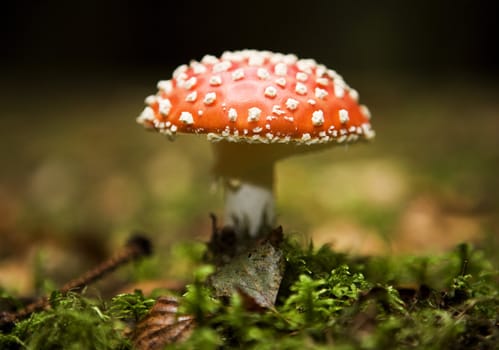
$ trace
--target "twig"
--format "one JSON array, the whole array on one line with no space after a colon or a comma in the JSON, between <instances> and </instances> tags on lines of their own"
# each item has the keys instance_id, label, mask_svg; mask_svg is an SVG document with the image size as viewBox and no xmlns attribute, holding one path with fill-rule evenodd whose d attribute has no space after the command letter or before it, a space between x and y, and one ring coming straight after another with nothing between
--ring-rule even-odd
<instances>
[{"instance_id":1,"label":"twig","mask_svg":"<svg viewBox=\"0 0 499 350\"><path fill-rule=\"evenodd\" d=\"M150 255L152 252L151 242L143 236L139 235L133 235L128 241L123 249L94 268L88 271L79 277L70 281L61 287L58 291L64 295L71 291L74 292L80 292L86 286L94 282L123 265L131 261ZM35 312L45 309L49 306L49 296L44 296L27 305L22 309L16 312L0 312L0 326L11 323L24 318Z\"/></svg>"}]
</instances>

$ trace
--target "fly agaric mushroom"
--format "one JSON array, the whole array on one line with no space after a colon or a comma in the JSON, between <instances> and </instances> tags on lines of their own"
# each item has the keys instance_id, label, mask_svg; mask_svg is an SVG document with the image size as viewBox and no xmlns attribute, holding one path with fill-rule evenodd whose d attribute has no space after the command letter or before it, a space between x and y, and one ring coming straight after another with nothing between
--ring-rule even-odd
<instances>
[{"instance_id":1,"label":"fly agaric mushroom","mask_svg":"<svg viewBox=\"0 0 499 350\"><path fill-rule=\"evenodd\" d=\"M372 139L375 134L371 127L369 110L363 105L358 105L358 92L347 85L339 74L312 59L299 59L293 54L286 55L267 51L244 50L224 53L218 58L207 54L200 62L191 61L189 65L181 65L173 73L172 79L159 81L157 94L147 97L145 101L147 105L136 122L166 135L171 139L178 133L206 134L209 141L213 141L216 163L213 171L218 178L222 178L225 188L225 207L224 224L233 228L238 235L257 236L275 224L273 187L274 179L274 165L276 161L292 154L313 150L331 145Z\"/></svg>"}]
</instances>

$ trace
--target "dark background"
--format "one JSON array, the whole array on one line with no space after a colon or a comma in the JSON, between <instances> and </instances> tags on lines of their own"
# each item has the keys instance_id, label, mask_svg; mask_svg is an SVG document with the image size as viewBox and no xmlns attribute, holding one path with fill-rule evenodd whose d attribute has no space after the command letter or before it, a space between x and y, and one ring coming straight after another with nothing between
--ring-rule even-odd
<instances>
[{"instance_id":1,"label":"dark background","mask_svg":"<svg viewBox=\"0 0 499 350\"><path fill-rule=\"evenodd\" d=\"M197 1L159 1L153 2L108 0L104 1L11 1L2 3L1 67L9 72L50 73L80 72L101 74L110 71L122 74L127 71L170 69L193 58L200 59L206 52L217 55L226 50L252 48L295 53L301 57L312 57L342 72L356 71L362 73L382 72L415 74L430 77L434 75L461 76L466 75L497 76L499 69L499 41L497 19L499 7L497 1L338 1L318 0L296 1L229 1L225 0Z\"/></svg>"}]
</instances>

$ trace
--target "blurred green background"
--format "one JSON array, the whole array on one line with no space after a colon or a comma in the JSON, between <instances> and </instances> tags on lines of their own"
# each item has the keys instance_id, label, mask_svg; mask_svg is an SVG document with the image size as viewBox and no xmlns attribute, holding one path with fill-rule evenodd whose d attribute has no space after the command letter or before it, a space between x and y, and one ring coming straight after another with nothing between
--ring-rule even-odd
<instances>
[{"instance_id":1,"label":"blurred green background","mask_svg":"<svg viewBox=\"0 0 499 350\"><path fill-rule=\"evenodd\" d=\"M142 110L144 97L156 91L156 81L169 78L176 66L209 54L246 48L264 49L314 58L339 72L360 94L360 101L370 107L377 136L374 143L336 147L321 153L291 158L280 163L277 168L278 221L288 233L305 242L312 238L316 244L331 243L338 249L360 254L425 253L446 250L463 241L473 242L492 253L498 246L499 95L498 2L492 1L273 1L178 1L138 2L112 0L104 2L10 2L1 4L0 119L0 287L28 294L37 288L36 273L62 282L115 251L134 229L146 232L155 242L158 266L171 255L172 242L208 239L210 232L209 212L222 213L222 194L214 188L210 172L212 157L209 143L203 138L180 136L173 144L158 134L146 133L134 120Z\"/></svg>"}]
</instances>

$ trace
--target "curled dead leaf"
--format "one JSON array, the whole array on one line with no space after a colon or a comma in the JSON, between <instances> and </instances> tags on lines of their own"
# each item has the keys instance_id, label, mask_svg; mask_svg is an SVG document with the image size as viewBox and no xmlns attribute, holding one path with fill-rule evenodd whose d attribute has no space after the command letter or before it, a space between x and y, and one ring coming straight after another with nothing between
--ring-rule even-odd
<instances>
[{"instance_id":1,"label":"curled dead leaf","mask_svg":"<svg viewBox=\"0 0 499 350\"><path fill-rule=\"evenodd\" d=\"M166 345L180 342L188 339L195 327L195 321L193 316L189 315L178 315L178 301L175 297L167 296L163 296L158 298L149 312L137 325L132 335L132 339L135 349L140 350L154 350L161 349Z\"/></svg>"}]
</instances>

